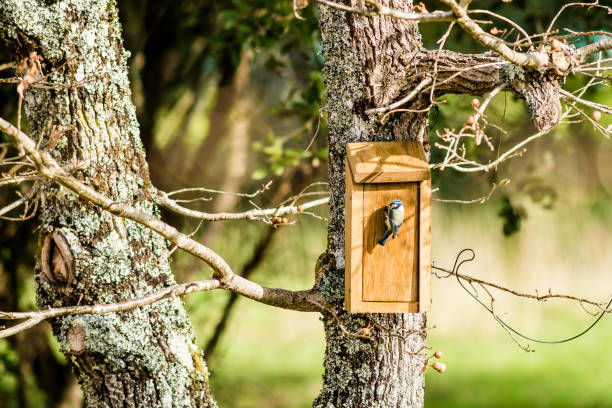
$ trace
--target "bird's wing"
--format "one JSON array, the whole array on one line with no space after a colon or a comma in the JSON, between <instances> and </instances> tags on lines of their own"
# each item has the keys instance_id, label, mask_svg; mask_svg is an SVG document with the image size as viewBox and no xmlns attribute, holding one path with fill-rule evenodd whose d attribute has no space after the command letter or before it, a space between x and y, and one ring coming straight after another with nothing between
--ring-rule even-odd
<instances>
[{"instance_id":1,"label":"bird's wing","mask_svg":"<svg viewBox=\"0 0 612 408\"><path fill-rule=\"evenodd\" d=\"M387 230L391 230L392 229L392 225L391 225L389 213L390 209L387 207L385 207L384 214L384 219Z\"/></svg>"}]
</instances>

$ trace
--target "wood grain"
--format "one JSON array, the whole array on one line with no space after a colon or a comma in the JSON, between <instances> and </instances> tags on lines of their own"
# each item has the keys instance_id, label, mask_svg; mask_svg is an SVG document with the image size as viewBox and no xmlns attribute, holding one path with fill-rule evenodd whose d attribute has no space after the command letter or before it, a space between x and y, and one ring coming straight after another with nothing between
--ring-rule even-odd
<instances>
[{"instance_id":1,"label":"wood grain","mask_svg":"<svg viewBox=\"0 0 612 408\"><path fill-rule=\"evenodd\" d=\"M403 141L401 142L377 142L351 143L347 144L347 157L355 183L376 183L411 182L431 179L429 166L420 142L412 141Z\"/></svg>"},{"instance_id":2,"label":"wood grain","mask_svg":"<svg viewBox=\"0 0 612 408\"><path fill-rule=\"evenodd\" d=\"M420 183L420 209L419 232L419 294L420 312L430 311L431 307L431 214L432 210L431 201L431 180L426 180Z\"/></svg>"},{"instance_id":3,"label":"wood grain","mask_svg":"<svg viewBox=\"0 0 612 408\"><path fill-rule=\"evenodd\" d=\"M352 313L414 313L430 310L431 302L430 274L431 270L431 182L429 169L420 143L415 142L348 143L345 164L346 177L345 204L345 309ZM394 198L403 201L405 212L404 222L396 239L390 238L384 247L376 243L385 231L383 210Z\"/></svg>"},{"instance_id":4,"label":"wood grain","mask_svg":"<svg viewBox=\"0 0 612 408\"><path fill-rule=\"evenodd\" d=\"M352 178L351 171L347 162L345 160L346 174L345 205L345 308L349 311L354 312L357 310L362 299L362 272L363 232L363 184L354 184Z\"/></svg>"},{"instance_id":5,"label":"wood grain","mask_svg":"<svg viewBox=\"0 0 612 408\"><path fill-rule=\"evenodd\" d=\"M419 312L419 301L413 302L364 302L354 303L349 311L352 313L415 313Z\"/></svg>"},{"instance_id":6,"label":"wood grain","mask_svg":"<svg viewBox=\"0 0 612 408\"><path fill-rule=\"evenodd\" d=\"M372 302L405 302L418 301L418 274L419 254L418 250L419 234L419 224L418 220L419 206L418 187L417 183L387 183L383 184L364 184L364 194L363 265L363 289L362 300ZM405 211L405 217L396 239L389 238L385 246L381 246L377 242L386 230L384 222L383 208L396 198L402 201Z\"/></svg>"}]
</instances>

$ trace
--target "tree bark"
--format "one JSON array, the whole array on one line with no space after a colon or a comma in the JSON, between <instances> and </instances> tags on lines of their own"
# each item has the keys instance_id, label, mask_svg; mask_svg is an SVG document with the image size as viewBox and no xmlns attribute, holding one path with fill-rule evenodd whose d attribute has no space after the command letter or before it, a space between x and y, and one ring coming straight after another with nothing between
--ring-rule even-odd
<instances>
[{"instance_id":1,"label":"tree bark","mask_svg":"<svg viewBox=\"0 0 612 408\"><path fill-rule=\"evenodd\" d=\"M344 297L344 232L345 146L349 142L397 140L418 140L427 143L427 114L405 113L383 125L374 115L369 116L364 113L367 108L384 105L391 102L392 95L399 93L398 84L406 84L408 76L413 75L411 59L422 47L416 24L385 17L364 18L320 6L320 17L325 65L324 73L327 90L327 105L329 129L329 164L330 204L327 257L329 264L322 278L320 289L329 301L341 305ZM424 400L423 358L415 353L424 345L425 314L342 315L342 321L348 330L355 332L370 325L370 319L387 330L372 329L370 334L377 342L343 335L336 320L327 314L324 318L326 337L325 370L323 388L313 406L317 408L346 407L422 407ZM406 10L411 9L411 2L391 0L380 2L390 7ZM419 333L407 336L406 341L389 333L405 335L413 330ZM424 100L421 95L413 105L419 107ZM351 6L360 7L366 6L353 0Z\"/></svg>"},{"instance_id":2,"label":"tree bark","mask_svg":"<svg viewBox=\"0 0 612 408\"><path fill-rule=\"evenodd\" d=\"M63 165L74 167L73 175L118 202L129 202L152 214L158 215L158 210L149 198L149 176L130 93L126 64L129 55L123 48L115 0L70 0L59 2L42 2L31 0L7 0L0 3L0 37L7 40L21 58L34 51L42 57L43 74L50 74L45 81L57 84L53 89L30 88L25 92L24 107L30 134ZM87 407L203 407L216 406L209 389L207 367L196 344L190 321L180 299L166 299L152 305L125 312L96 315L68 316L52 320L53 330L82 387ZM40 241L42 245L37 277L37 301L40 308L81 304L108 303L145 295L175 282L169 266L167 242L154 232L134 222L116 217L82 200L56 183L41 181Z\"/></svg>"}]
</instances>

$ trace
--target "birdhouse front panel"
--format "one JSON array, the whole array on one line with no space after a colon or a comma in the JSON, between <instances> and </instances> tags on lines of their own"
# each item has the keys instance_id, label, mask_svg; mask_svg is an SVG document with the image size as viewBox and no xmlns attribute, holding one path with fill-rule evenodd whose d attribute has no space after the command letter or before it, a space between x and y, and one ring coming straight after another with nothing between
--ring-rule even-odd
<instances>
[{"instance_id":1,"label":"birdhouse front panel","mask_svg":"<svg viewBox=\"0 0 612 408\"><path fill-rule=\"evenodd\" d=\"M347 144L345 223L346 238L345 307L351 313L392 313L428 311L430 302L430 263L431 182L429 168L420 142L373 142Z\"/></svg>"},{"instance_id":2,"label":"birdhouse front panel","mask_svg":"<svg viewBox=\"0 0 612 408\"><path fill-rule=\"evenodd\" d=\"M418 301L418 223L419 210L418 189L418 183L379 183L375 184L364 184L364 216L363 285L363 301L388 301L413 302ZM394 199L399 199L403 204L405 214L403 223L395 239L389 238L383 247L377 242L386 232L383 213L384 207ZM389 262L380 262L385 259Z\"/></svg>"}]
</instances>

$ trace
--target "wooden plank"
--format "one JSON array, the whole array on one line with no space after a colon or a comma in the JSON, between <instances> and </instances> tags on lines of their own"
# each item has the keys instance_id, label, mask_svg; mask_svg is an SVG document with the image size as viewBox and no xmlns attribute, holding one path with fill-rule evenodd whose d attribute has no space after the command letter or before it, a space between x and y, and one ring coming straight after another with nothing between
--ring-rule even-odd
<instances>
[{"instance_id":1,"label":"wooden plank","mask_svg":"<svg viewBox=\"0 0 612 408\"><path fill-rule=\"evenodd\" d=\"M409 182L419 181L431 178L429 166L421 143L416 141L403 141L401 142L375 142L353 143L347 144L347 158L355 183L376 183Z\"/></svg>"},{"instance_id":2,"label":"wooden plank","mask_svg":"<svg viewBox=\"0 0 612 408\"><path fill-rule=\"evenodd\" d=\"M352 242L351 235L352 229L351 225L352 205L353 188L352 177L346 158L345 160L345 309L350 311L351 297L351 270L352 272L351 263L351 252Z\"/></svg>"},{"instance_id":3,"label":"wooden plank","mask_svg":"<svg viewBox=\"0 0 612 408\"><path fill-rule=\"evenodd\" d=\"M417 313L419 310L419 301L413 302L362 302L355 304L350 312L353 313Z\"/></svg>"},{"instance_id":4,"label":"wooden plank","mask_svg":"<svg viewBox=\"0 0 612 408\"><path fill-rule=\"evenodd\" d=\"M345 169L346 173L345 184L345 286L345 309L350 312L356 309L361 302L362 294L362 257L363 247L362 243L363 237L363 185L353 183L351 171L347 162L345 160Z\"/></svg>"},{"instance_id":5,"label":"wooden plank","mask_svg":"<svg viewBox=\"0 0 612 408\"><path fill-rule=\"evenodd\" d=\"M420 312L430 311L431 307L431 214L432 210L431 203L431 180L426 180L420 183L420 204L419 227L419 239L420 243L419 254L419 294Z\"/></svg>"},{"instance_id":6,"label":"wooden plank","mask_svg":"<svg viewBox=\"0 0 612 408\"><path fill-rule=\"evenodd\" d=\"M419 208L418 183L386 183L384 184L364 184L364 193L363 262L363 292L362 301L367 302L412 302L418 300L418 266L419 262L418 235L419 227L418 220ZM386 231L383 208L395 199L401 200L404 206L405 217L396 239L389 238L385 246L379 245L377 241Z\"/></svg>"}]
</instances>

